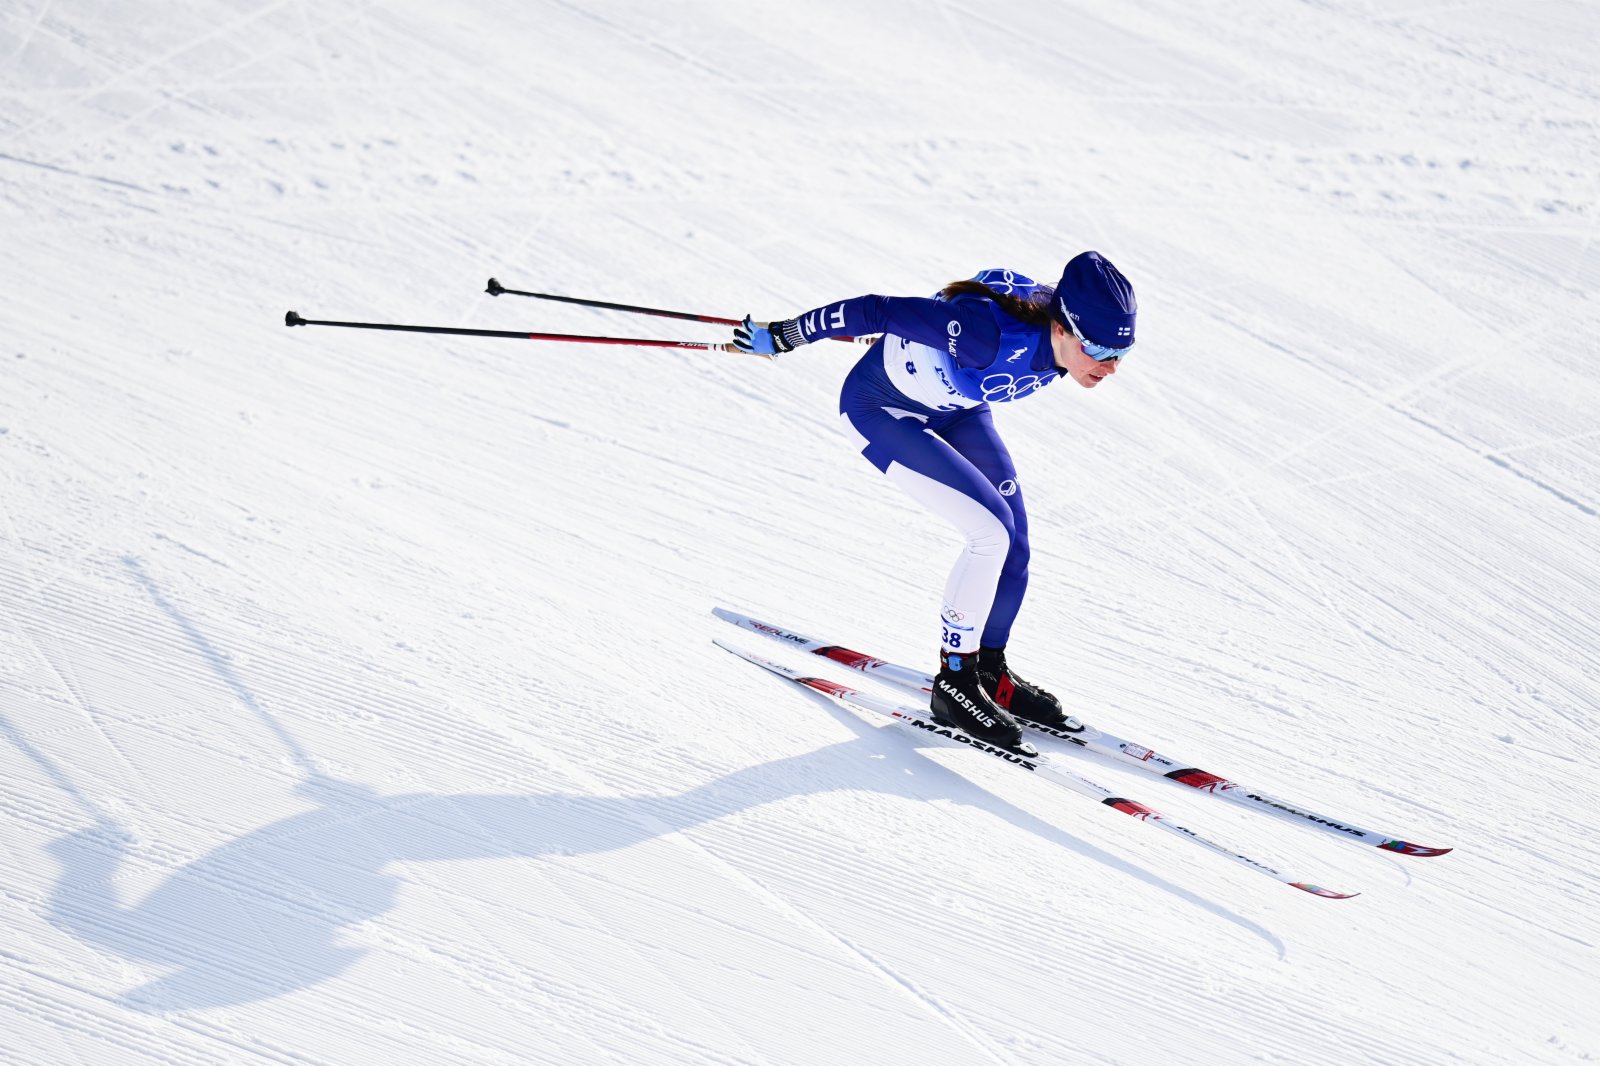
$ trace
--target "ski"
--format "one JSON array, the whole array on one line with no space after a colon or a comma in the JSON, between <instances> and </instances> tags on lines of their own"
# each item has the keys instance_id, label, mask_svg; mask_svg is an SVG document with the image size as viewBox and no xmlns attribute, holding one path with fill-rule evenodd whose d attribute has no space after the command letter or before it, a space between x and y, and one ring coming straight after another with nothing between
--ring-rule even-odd
<instances>
[{"instance_id":1,"label":"ski","mask_svg":"<svg viewBox=\"0 0 1600 1066\"><path fill-rule=\"evenodd\" d=\"M1286 875L1252 857L1228 849L1171 820L1150 807L1118 795L1086 777L1055 762L1048 754L1028 753L1004 748L984 741L962 731L934 722L928 712L822 678L807 675L717 639L714 644L760 667L854 708L881 715L914 732L936 736L994 757L1091 798L1114 809L1183 838L1221 856L1312 895L1333 899L1352 898L1356 893L1340 893Z\"/></svg>"},{"instance_id":2,"label":"ski","mask_svg":"<svg viewBox=\"0 0 1600 1066\"><path fill-rule=\"evenodd\" d=\"M1440 857L1453 849L1414 844L1389 834L1365 829L1227 779L1090 726L1070 717L1067 726L1059 729L1019 720L1023 726L1107 757L1251 809L1282 817L1341 839L1395 853L1421 857ZM803 651L823 657L904 690L924 695L930 692L934 679L922 671L811 638L718 606L712 612L724 621Z\"/></svg>"}]
</instances>

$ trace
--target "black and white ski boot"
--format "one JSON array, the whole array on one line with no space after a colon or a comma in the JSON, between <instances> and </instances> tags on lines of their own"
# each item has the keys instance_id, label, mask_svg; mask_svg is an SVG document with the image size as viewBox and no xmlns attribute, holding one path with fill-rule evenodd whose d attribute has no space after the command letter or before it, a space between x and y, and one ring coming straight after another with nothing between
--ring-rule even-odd
<instances>
[{"instance_id":1,"label":"black and white ski boot","mask_svg":"<svg viewBox=\"0 0 1600 1066\"><path fill-rule=\"evenodd\" d=\"M986 694L992 698L993 702L1016 718L1058 729L1068 728L1073 721L1064 711L1058 699L1050 693L1016 676L1005 661L1004 647L982 647L977 658L977 671Z\"/></svg>"},{"instance_id":2,"label":"black and white ski boot","mask_svg":"<svg viewBox=\"0 0 1600 1066\"><path fill-rule=\"evenodd\" d=\"M982 684L976 657L942 650L940 670L935 680L930 705L934 721L960 730L976 738L1024 755L1036 755L1037 751L1022 740L1022 729L1009 712L995 703Z\"/></svg>"}]
</instances>

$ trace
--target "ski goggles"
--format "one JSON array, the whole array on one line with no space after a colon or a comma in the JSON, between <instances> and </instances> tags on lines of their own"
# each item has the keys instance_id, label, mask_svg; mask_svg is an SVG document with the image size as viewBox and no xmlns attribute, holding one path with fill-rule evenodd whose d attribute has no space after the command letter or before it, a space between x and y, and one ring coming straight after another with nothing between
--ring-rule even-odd
<instances>
[{"instance_id":1,"label":"ski goggles","mask_svg":"<svg viewBox=\"0 0 1600 1066\"><path fill-rule=\"evenodd\" d=\"M1064 300L1057 300L1069 327L1080 344L1085 354L1098 363L1118 360L1123 357L1130 351L1132 346L1117 348L1097 344L1088 340L1076 325L1075 316L1067 309Z\"/></svg>"}]
</instances>

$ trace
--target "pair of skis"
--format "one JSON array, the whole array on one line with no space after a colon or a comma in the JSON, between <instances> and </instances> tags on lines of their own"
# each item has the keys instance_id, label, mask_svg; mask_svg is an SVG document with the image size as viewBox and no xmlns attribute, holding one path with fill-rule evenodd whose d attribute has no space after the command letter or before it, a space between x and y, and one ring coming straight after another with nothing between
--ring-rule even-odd
<instances>
[{"instance_id":1,"label":"pair of skis","mask_svg":"<svg viewBox=\"0 0 1600 1066\"><path fill-rule=\"evenodd\" d=\"M1145 805L1116 794L1046 754L1030 755L1002 748L933 721L926 708L901 703L824 678L810 676L717 639L717 645L769 671L855 708L884 716L909 729L959 743L1039 775L1300 890L1326 898L1349 898L1356 893L1341 893L1289 876L1258 860L1211 841ZM1064 729L1024 722L1029 728L1100 755L1253 809L1294 821L1342 839L1406 855L1429 857L1443 855L1452 849L1426 847L1333 818L1181 762L1070 718ZM921 671L819 640L719 607L712 612L724 621L809 654L818 655L925 699L935 679Z\"/></svg>"}]
</instances>

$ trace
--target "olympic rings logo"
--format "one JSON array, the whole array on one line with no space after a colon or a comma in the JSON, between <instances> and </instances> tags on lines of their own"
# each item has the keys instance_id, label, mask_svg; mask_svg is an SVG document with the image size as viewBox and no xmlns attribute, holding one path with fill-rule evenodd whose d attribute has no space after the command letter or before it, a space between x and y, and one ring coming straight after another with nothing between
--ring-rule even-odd
<instances>
[{"instance_id":1,"label":"olympic rings logo","mask_svg":"<svg viewBox=\"0 0 1600 1066\"><path fill-rule=\"evenodd\" d=\"M1033 284L1030 279L1023 278L1010 270L991 269L982 272L973 279L979 281L1000 292L1008 294L1014 293L1021 284Z\"/></svg>"},{"instance_id":2,"label":"olympic rings logo","mask_svg":"<svg viewBox=\"0 0 1600 1066\"><path fill-rule=\"evenodd\" d=\"M1050 383L1052 379L1038 375L1017 376L1004 373L986 375L979 384L984 402L1006 402L1018 399Z\"/></svg>"}]
</instances>

